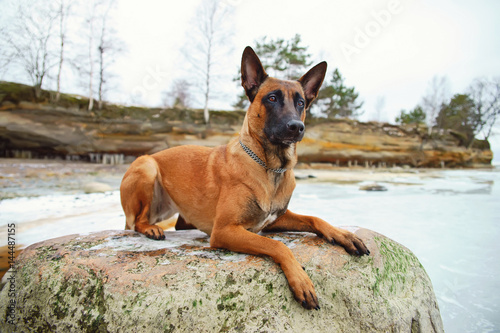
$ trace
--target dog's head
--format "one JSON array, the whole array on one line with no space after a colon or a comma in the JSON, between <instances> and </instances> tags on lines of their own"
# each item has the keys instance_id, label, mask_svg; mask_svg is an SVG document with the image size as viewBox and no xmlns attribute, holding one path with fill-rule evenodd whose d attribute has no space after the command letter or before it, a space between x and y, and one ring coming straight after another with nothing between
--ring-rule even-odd
<instances>
[{"instance_id":1,"label":"dog's head","mask_svg":"<svg viewBox=\"0 0 500 333\"><path fill-rule=\"evenodd\" d=\"M269 142L275 145L288 145L302 140L305 129L304 122L307 110L317 95L325 76L327 66L326 62L319 63L296 81L279 80L268 76L259 59L251 47L245 47L242 58L241 71L242 85L251 103L247 113L248 123L251 130L261 137L265 137Z\"/></svg>"}]
</instances>

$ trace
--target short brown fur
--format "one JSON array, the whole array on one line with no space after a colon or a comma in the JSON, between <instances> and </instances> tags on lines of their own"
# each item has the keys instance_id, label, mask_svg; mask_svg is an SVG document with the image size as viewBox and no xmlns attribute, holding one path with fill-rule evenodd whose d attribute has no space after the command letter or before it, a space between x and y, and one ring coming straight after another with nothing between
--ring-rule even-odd
<instances>
[{"instance_id":1,"label":"short brown fur","mask_svg":"<svg viewBox=\"0 0 500 333\"><path fill-rule=\"evenodd\" d=\"M302 231L313 232L331 242L341 244L350 254L370 254L362 240L350 232L335 227L316 217L297 215L287 209L295 184L293 169L297 161L296 143L302 138L306 111L316 96L326 71L326 63L320 63L297 81L285 81L268 77L253 50L247 46L242 57L242 84L251 102L239 136L226 145L213 148L190 146L171 148L149 156L143 156L134 161L124 176L121 186L121 200L126 218L126 228L135 230L153 239L165 239L164 231L155 224L179 212L176 229L196 228L209 234L211 246L249 254L270 256L279 264L285 274L295 298L307 309L319 309L319 304L313 284L288 247L278 241L259 235L259 231ZM270 169L287 168L285 173L277 173L258 164L242 148L240 141L254 152ZM267 95L278 90L277 99ZM283 127L281 132L274 129L279 125Z\"/></svg>"}]
</instances>

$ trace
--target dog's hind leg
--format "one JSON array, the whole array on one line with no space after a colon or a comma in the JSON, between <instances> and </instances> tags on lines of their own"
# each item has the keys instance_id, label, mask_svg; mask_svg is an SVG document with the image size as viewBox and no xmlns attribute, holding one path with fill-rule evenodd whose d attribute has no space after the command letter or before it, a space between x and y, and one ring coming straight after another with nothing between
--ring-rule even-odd
<instances>
[{"instance_id":1,"label":"dog's hind leg","mask_svg":"<svg viewBox=\"0 0 500 333\"><path fill-rule=\"evenodd\" d=\"M148 237L157 240L165 238L163 230L158 226L154 224L159 221L154 221L150 224L150 215L155 213L152 207L158 199L154 197L158 192L157 186L162 186L158 184L158 168L155 160L149 156L144 156L137 159L131 166L124 176L120 189L122 206L124 210L126 218L126 229L131 229L144 234Z\"/></svg>"}]
</instances>

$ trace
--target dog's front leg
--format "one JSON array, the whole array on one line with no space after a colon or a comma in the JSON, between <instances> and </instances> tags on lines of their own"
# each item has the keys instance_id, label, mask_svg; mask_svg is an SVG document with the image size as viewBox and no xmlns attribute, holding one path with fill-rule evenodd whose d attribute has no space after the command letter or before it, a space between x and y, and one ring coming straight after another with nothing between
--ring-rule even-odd
<instances>
[{"instance_id":1,"label":"dog's front leg","mask_svg":"<svg viewBox=\"0 0 500 333\"><path fill-rule=\"evenodd\" d=\"M315 292L313 283L298 262L289 248L281 242L258 235L249 231L238 225L227 225L220 228L214 227L211 234L210 243L211 247L228 249L232 251L257 255L266 255L272 257L275 262L280 265L287 279L296 300L302 304L306 309L319 309L319 303Z\"/></svg>"},{"instance_id":2,"label":"dog's front leg","mask_svg":"<svg viewBox=\"0 0 500 333\"><path fill-rule=\"evenodd\" d=\"M317 217L300 215L287 210L284 214L277 219L273 224L267 227L264 231L300 231L316 233L318 236L323 237L328 241L332 243L337 243L344 247L347 252L354 255L367 255L371 253L361 239L349 231L334 227L325 221Z\"/></svg>"}]
</instances>

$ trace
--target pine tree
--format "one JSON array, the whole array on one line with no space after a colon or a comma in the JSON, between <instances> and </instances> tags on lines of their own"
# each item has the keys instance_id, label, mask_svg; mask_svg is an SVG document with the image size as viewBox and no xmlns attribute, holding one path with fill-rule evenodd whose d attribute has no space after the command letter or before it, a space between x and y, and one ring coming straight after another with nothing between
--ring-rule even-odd
<instances>
[{"instance_id":1,"label":"pine tree","mask_svg":"<svg viewBox=\"0 0 500 333\"><path fill-rule=\"evenodd\" d=\"M464 146L469 147L473 143L476 129L479 123L479 120L476 113L474 112L475 106L474 102L468 94L455 94L448 104L443 105L436 120L436 122L441 129L450 129L460 133L463 137L460 138Z\"/></svg>"},{"instance_id":2,"label":"pine tree","mask_svg":"<svg viewBox=\"0 0 500 333\"><path fill-rule=\"evenodd\" d=\"M426 115L423 109L420 105L417 105L414 109L408 112L405 110L401 110L400 115L396 117L395 122L401 124L416 124L418 125L424 122L426 118Z\"/></svg>"},{"instance_id":3,"label":"pine tree","mask_svg":"<svg viewBox=\"0 0 500 333\"><path fill-rule=\"evenodd\" d=\"M347 87L344 83L344 79L338 69L336 67L329 82L320 89L315 107L321 113L325 114L329 118L355 118L362 114L360 110L364 102L358 101L359 93L355 91L355 87Z\"/></svg>"}]
</instances>

